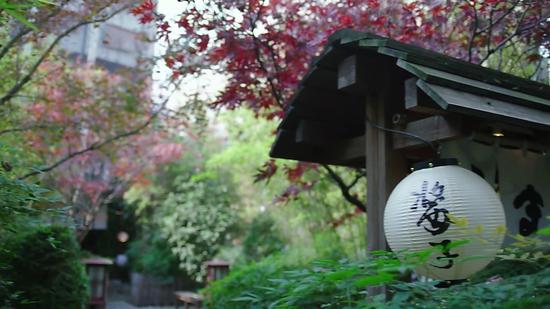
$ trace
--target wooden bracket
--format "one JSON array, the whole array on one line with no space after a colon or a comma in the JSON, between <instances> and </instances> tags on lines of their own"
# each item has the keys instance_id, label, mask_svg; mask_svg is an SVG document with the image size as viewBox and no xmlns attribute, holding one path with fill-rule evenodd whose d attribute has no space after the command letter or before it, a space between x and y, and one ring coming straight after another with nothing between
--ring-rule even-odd
<instances>
[{"instance_id":1,"label":"wooden bracket","mask_svg":"<svg viewBox=\"0 0 550 309\"><path fill-rule=\"evenodd\" d=\"M429 142L440 142L465 136L463 135L460 119L456 118L446 117L439 115L429 117L407 123L403 131L407 133L415 135ZM426 146L426 143L419 139L411 136L407 136L399 134L393 134L393 149L396 150Z\"/></svg>"},{"instance_id":2,"label":"wooden bracket","mask_svg":"<svg viewBox=\"0 0 550 309\"><path fill-rule=\"evenodd\" d=\"M445 114L446 112L442 109L422 91L418 91L417 78L410 78L405 81L404 85L405 89L405 108L410 111L425 114Z\"/></svg>"}]
</instances>

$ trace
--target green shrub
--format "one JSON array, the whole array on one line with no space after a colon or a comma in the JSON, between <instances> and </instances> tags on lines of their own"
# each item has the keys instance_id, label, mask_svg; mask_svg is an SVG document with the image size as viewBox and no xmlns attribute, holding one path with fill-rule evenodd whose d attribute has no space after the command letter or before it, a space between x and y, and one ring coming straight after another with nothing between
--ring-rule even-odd
<instances>
[{"instance_id":1,"label":"green shrub","mask_svg":"<svg viewBox=\"0 0 550 309\"><path fill-rule=\"evenodd\" d=\"M207 296L207 303L209 308L341 308L346 306L355 307L366 298L366 286L377 285L393 281L399 277L401 272L411 268L413 264L401 264L393 253L380 252L376 259L365 259L361 261L335 260L319 260L301 263L299 259L294 259L295 255L291 252L283 255L269 257L259 262L248 265L232 271L227 277L210 285L203 291ZM423 254L409 255L411 259L423 259Z\"/></svg>"},{"instance_id":2,"label":"green shrub","mask_svg":"<svg viewBox=\"0 0 550 309\"><path fill-rule=\"evenodd\" d=\"M159 236L158 233L144 233L144 236L131 242L129 248L128 252L130 267L133 271L150 275L162 280L172 280L177 275L182 273L178 266L179 262L176 256L172 252L171 248L167 241Z\"/></svg>"},{"instance_id":3,"label":"green shrub","mask_svg":"<svg viewBox=\"0 0 550 309\"><path fill-rule=\"evenodd\" d=\"M284 247L284 243L277 230L273 218L267 213L261 213L253 219L246 233L246 236L243 242L243 251L244 255L248 260L257 261L263 258L281 251Z\"/></svg>"},{"instance_id":4,"label":"green shrub","mask_svg":"<svg viewBox=\"0 0 550 309\"><path fill-rule=\"evenodd\" d=\"M266 305L273 300L267 297L260 299L261 295L256 295L255 290L264 286L269 286L269 280L279 277L283 271L291 269L291 266L287 265L278 257L271 256L259 262L255 262L230 271L228 276L221 280L213 282L202 292L208 295L207 304L208 308L259 308L263 305ZM249 297L249 301L246 302L248 306L241 302L234 302L239 297Z\"/></svg>"},{"instance_id":5,"label":"green shrub","mask_svg":"<svg viewBox=\"0 0 550 309\"><path fill-rule=\"evenodd\" d=\"M66 227L58 226L36 226L25 230L21 229L10 235L4 235L0 250L0 260L3 264L0 268L0 275L6 284L0 287L0 306L18 308L85 308L88 300L88 281L84 267L80 261L80 250L72 231Z\"/></svg>"},{"instance_id":6,"label":"green shrub","mask_svg":"<svg viewBox=\"0 0 550 309\"><path fill-rule=\"evenodd\" d=\"M520 249L507 250L485 269L467 282L448 288L435 288L436 282L404 282L399 279L405 274L430 255L430 251L417 254L408 254L406 264L397 259L393 253L379 252L376 256L358 261L338 260L324 260L302 263L291 252L277 256L272 256L261 261L244 266L234 270L225 278L212 284L203 291L207 296L208 308L455 308L459 309L480 308L550 308L550 267L548 251L529 247ZM388 302L379 296L368 297L366 286L377 286L385 283L392 297Z\"/></svg>"},{"instance_id":7,"label":"green shrub","mask_svg":"<svg viewBox=\"0 0 550 309\"><path fill-rule=\"evenodd\" d=\"M388 302L365 306L369 308L447 308L454 309L503 308L549 308L550 300L550 267L533 274L515 276L498 282L488 283L484 282L478 283L466 283L448 288L435 289L432 283L406 283L397 284L392 287L396 292L392 300Z\"/></svg>"}]
</instances>

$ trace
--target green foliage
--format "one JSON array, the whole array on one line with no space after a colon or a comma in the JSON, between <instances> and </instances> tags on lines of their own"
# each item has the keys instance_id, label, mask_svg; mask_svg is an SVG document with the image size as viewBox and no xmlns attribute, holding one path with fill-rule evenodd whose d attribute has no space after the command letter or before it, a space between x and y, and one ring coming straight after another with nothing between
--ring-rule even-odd
<instances>
[{"instance_id":1,"label":"green foliage","mask_svg":"<svg viewBox=\"0 0 550 309\"><path fill-rule=\"evenodd\" d=\"M302 265L288 265L286 261L279 256L271 256L259 262L254 262L236 269L231 270L228 276L221 280L211 283L203 292L208 296L206 305L210 308L261 308L262 304L265 308L273 300L263 296L267 290L261 287L269 286L271 279L277 278L285 271ZM233 300L237 298L241 298L237 303Z\"/></svg>"},{"instance_id":2,"label":"green foliage","mask_svg":"<svg viewBox=\"0 0 550 309\"><path fill-rule=\"evenodd\" d=\"M53 192L38 185L11 177L5 171L0 171L0 231L2 227L6 228L17 216L21 216L33 214L37 214L37 209L32 207L33 205L38 207L60 201L59 195L53 193Z\"/></svg>"},{"instance_id":3,"label":"green foliage","mask_svg":"<svg viewBox=\"0 0 550 309\"><path fill-rule=\"evenodd\" d=\"M206 147L216 147L212 144L205 146L189 140L186 154L181 160L169 165L158 173L150 177L151 183L146 187L133 187L124 197L131 206L141 227L137 234L141 244L133 244L132 248L148 248L153 251L137 258L137 262L132 265L136 271L144 270L149 273L155 272L154 268L158 268L156 275L170 275L168 270L173 269L172 258L176 259L176 264L180 274L186 274L202 280L204 272L202 264L217 255L223 243L231 239L231 229L236 219L235 210L233 206L235 199L234 186L224 170L205 170L204 165L205 156L211 151ZM162 255L167 255L166 266L155 266L156 260ZM136 249L136 256L143 253Z\"/></svg>"},{"instance_id":4,"label":"green foliage","mask_svg":"<svg viewBox=\"0 0 550 309\"><path fill-rule=\"evenodd\" d=\"M243 252L246 259L256 261L280 251L284 248L284 242L280 235L276 227L275 222L271 216L267 213L262 213L253 218L249 227L245 238L243 242Z\"/></svg>"},{"instance_id":5,"label":"green foliage","mask_svg":"<svg viewBox=\"0 0 550 309\"><path fill-rule=\"evenodd\" d=\"M283 255L272 256L259 262L246 265L232 271L229 276L208 286L204 291L208 296L208 303L211 308L461 308L544 308L550 299L550 258L547 245L540 247L532 244L545 245L541 242L536 240L525 240L508 249L484 270L465 283L448 288L435 288L436 281L428 282L405 282L400 280L409 278L410 272L432 254L432 250L414 254L400 253L401 260L397 259L396 255L388 252L376 252L372 257L355 261L350 261L346 259L334 260L329 259L306 262L301 261L289 252ZM379 296L371 297L367 295L365 287L381 285L386 284L392 297L387 302Z\"/></svg>"},{"instance_id":6,"label":"green foliage","mask_svg":"<svg viewBox=\"0 0 550 309\"><path fill-rule=\"evenodd\" d=\"M488 283L484 282L478 283L467 283L444 289L434 289L432 284L417 283L413 284L401 284L393 286L396 293L391 301L368 307L385 308L457 308L464 309L469 308L473 309L484 308L546 308L542 305L548 305L550 298L550 267L534 274L514 276L499 282Z\"/></svg>"},{"instance_id":7,"label":"green foliage","mask_svg":"<svg viewBox=\"0 0 550 309\"><path fill-rule=\"evenodd\" d=\"M269 185L254 182L254 176L265 161L269 160L268 150L273 140L272 132L276 129L276 124L267 120L255 117L251 111L243 109L220 113L221 124L227 129L227 142L224 148L212 153L205 163L205 169L211 171L234 171L228 174L234 184L240 184L235 189L239 197L239 211L244 220L250 222L262 206L266 208L272 203L274 197L281 193L288 184L281 173L270 180Z\"/></svg>"},{"instance_id":8,"label":"green foliage","mask_svg":"<svg viewBox=\"0 0 550 309\"><path fill-rule=\"evenodd\" d=\"M366 297L365 287L378 285L394 281L403 273L410 269L420 261L424 260L429 253L410 254L405 256L406 263L401 263L394 254L385 252L377 252L376 257L357 261L324 259L303 263L297 262L292 254L272 256L257 263L245 266L231 272L229 276L210 285L205 291L208 296L209 308L332 308L355 307L363 302Z\"/></svg>"},{"instance_id":9,"label":"green foliage","mask_svg":"<svg viewBox=\"0 0 550 309\"><path fill-rule=\"evenodd\" d=\"M169 193L158 210L159 225L162 235L166 238L174 253L178 256L181 268L191 275L200 276L204 271L202 263L213 257L225 240L226 232L236 220L231 205L231 195L224 183L207 174L197 174L190 178L184 177L179 177L174 181L177 185L175 191Z\"/></svg>"},{"instance_id":10,"label":"green foliage","mask_svg":"<svg viewBox=\"0 0 550 309\"><path fill-rule=\"evenodd\" d=\"M159 234L151 231L150 233L144 233L143 237L135 241L131 242L128 254L131 267L134 271L147 274L162 279L169 279L181 272L178 266L178 259L173 253L170 246L165 239L161 238Z\"/></svg>"},{"instance_id":11,"label":"green foliage","mask_svg":"<svg viewBox=\"0 0 550 309\"><path fill-rule=\"evenodd\" d=\"M84 267L80 261L80 250L72 230L61 226L38 226L32 227L20 228L17 232L3 235L0 247L0 276L4 281L0 288L0 305L10 308L85 308L88 300L88 280L86 276Z\"/></svg>"},{"instance_id":12,"label":"green foliage","mask_svg":"<svg viewBox=\"0 0 550 309\"><path fill-rule=\"evenodd\" d=\"M18 179L14 173L12 165L19 163L17 157L13 154L16 148L0 142L0 233L3 230L9 230L21 219L30 220L29 216L35 217L44 214L48 211L53 215L54 210L53 207L59 205L62 197L57 193L38 184Z\"/></svg>"},{"instance_id":13,"label":"green foliage","mask_svg":"<svg viewBox=\"0 0 550 309\"><path fill-rule=\"evenodd\" d=\"M0 24L4 24L8 20L8 16L10 16L30 28L37 30L36 26L35 26L25 17L26 11L32 8L47 5L54 5L54 3L49 1L43 0L28 0L24 1L18 0L15 4L14 1L4 0L0 0ZM4 13L8 15L4 15Z\"/></svg>"}]
</instances>

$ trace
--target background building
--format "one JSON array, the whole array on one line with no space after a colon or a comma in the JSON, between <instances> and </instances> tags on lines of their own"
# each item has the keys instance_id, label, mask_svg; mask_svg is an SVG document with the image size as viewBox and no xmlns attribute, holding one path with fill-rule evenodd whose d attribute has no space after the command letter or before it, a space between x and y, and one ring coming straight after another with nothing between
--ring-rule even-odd
<instances>
[{"instance_id":1,"label":"background building","mask_svg":"<svg viewBox=\"0 0 550 309\"><path fill-rule=\"evenodd\" d=\"M154 53L154 43L146 38L153 38L156 30L154 25L143 25L139 23L139 20L128 11L123 11L106 22L96 25L91 24L81 27L61 42L60 47L68 52L71 57L79 58L81 61L98 64L113 72L122 67L127 68L139 67L139 59L151 58Z\"/></svg>"}]
</instances>

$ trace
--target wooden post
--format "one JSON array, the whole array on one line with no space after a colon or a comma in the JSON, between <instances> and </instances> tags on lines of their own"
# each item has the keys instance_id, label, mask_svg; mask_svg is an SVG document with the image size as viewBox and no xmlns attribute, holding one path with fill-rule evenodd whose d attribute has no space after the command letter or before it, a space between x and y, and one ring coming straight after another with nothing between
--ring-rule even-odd
<instances>
[{"instance_id":1,"label":"wooden post","mask_svg":"<svg viewBox=\"0 0 550 309\"><path fill-rule=\"evenodd\" d=\"M391 114L404 111L405 91L406 83L398 84L392 71L395 64L390 60L385 60L361 57L353 55L341 61L338 67L338 78L337 88L341 91L366 97L366 120L365 127L367 186L367 245L368 251L388 249L385 239L383 225L384 210L387 198L395 186L407 174L405 157L398 151L393 149L391 134L376 127L390 128L391 122ZM412 82L408 81L409 87Z\"/></svg>"},{"instance_id":2,"label":"wooden post","mask_svg":"<svg viewBox=\"0 0 550 309\"><path fill-rule=\"evenodd\" d=\"M385 207L388 196L399 181L406 176L407 170L406 161L404 157L400 152L393 150L391 134L376 127L377 126L386 128L390 127L391 107L392 100L395 100L395 89L392 94L388 91L368 92L366 99L366 163L367 185L367 246L368 252L376 250L388 250L384 233L383 220ZM367 289L370 296L385 293L385 287Z\"/></svg>"},{"instance_id":3,"label":"wooden post","mask_svg":"<svg viewBox=\"0 0 550 309\"><path fill-rule=\"evenodd\" d=\"M387 247L384 235L383 224L383 213L385 205L386 195L386 159L388 152L388 139L385 132L373 126L372 123L385 127L386 125L384 114L385 108L381 101L380 97L371 97L366 107L367 120L366 127L366 162L367 184L367 245L368 251L379 250L386 250Z\"/></svg>"}]
</instances>

